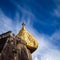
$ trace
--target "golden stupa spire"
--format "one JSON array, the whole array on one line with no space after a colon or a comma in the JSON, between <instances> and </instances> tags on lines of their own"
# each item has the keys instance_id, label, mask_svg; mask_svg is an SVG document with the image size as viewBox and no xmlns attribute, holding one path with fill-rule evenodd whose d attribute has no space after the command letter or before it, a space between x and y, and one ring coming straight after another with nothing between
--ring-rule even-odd
<instances>
[{"instance_id":1,"label":"golden stupa spire","mask_svg":"<svg viewBox=\"0 0 60 60\"><path fill-rule=\"evenodd\" d=\"M26 45L28 49L32 52L33 52L37 49L38 45L38 44L37 40L32 36L34 35L32 35L25 29L25 25L23 21L22 26L22 28L17 35L17 36L23 40L27 43Z\"/></svg>"},{"instance_id":2,"label":"golden stupa spire","mask_svg":"<svg viewBox=\"0 0 60 60\"><path fill-rule=\"evenodd\" d=\"M25 27L25 23L23 21L22 25L22 29L26 28Z\"/></svg>"}]
</instances>

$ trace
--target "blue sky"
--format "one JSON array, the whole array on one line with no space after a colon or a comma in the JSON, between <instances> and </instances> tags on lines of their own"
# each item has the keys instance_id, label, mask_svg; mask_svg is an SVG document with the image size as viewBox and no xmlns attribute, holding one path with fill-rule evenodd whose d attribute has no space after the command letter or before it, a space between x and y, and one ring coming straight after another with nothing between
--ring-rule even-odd
<instances>
[{"instance_id":1,"label":"blue sky","mask_svg":"<svg viewBox=\"0 0 60 60\"><path fill-rule=\"evenodd\" d=\"M35 36L39 43L38 49L32 54L33 58L33 60L60 60L60 0L0 0L0 34L10 30L14 33L17 34L18 32L21 28L21 23L24 21L26 25L26 29L32 34Z\"/></svg>"}]
</instances>

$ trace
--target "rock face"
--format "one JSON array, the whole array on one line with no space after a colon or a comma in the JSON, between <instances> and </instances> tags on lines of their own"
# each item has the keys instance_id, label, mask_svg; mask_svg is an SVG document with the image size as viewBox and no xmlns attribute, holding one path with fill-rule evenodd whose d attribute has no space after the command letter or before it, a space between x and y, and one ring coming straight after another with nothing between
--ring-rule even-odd
<instances>
[{"instance_id":1,"label":"rock face","mask_svg":"<svg viewBox=\"0 0 60 60\"><path fill-rule=\"evenodd\" d=\"M7 32L3 34L0 35L0 60L32 60L31 51L30 53L29 49L25 46L26 42L22 40L13 34L12 33L10 30L9 32Z\"/></svg>"}]
</instances>

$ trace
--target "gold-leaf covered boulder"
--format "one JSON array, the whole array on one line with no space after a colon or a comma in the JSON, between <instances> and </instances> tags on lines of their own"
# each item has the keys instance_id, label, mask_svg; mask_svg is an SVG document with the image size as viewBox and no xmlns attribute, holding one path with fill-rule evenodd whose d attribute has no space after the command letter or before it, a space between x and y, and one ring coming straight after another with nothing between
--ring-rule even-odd
<instances>
[{"instance_id":1,"label":"gold-leaf covered boulder","mask_svg":"<svg viewBox=\"0 0 60 60\"><path fill-rule=\"evenodd\" d=\"M17 36L26 42L26 45L28 49L29 49L31 53L35 51L36 50L38 46L38 42L37 41L33 36L34 35L32 35L26 30L24 26L26 24L22 23L22 28L17 35Z\"/></svg>"}]
</instances>

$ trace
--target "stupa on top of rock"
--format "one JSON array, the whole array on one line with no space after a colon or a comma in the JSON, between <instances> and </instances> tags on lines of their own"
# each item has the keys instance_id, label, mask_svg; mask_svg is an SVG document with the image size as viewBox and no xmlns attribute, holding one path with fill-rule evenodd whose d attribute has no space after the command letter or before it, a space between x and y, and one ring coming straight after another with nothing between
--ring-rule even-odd
<instances>
[{"instance_id":1,"label":"stupa on top of rock","mask_svg":"<svg viewBox=\"0 0 60 60\"><path fill-rule=\"evenodd\" d=\"M33 36L33 35L28 32L25 28L25 24L23 23L22 22L22 27L18 34L16 36L13 32L12 34L12 31L9 31L2 34L0 34L0 60L32 60L32 55L31 54L36 50L38 46L38 42L37 41Z\"/></svg>"},{"instance_id":2,"label":"stupa on top of rock","mask_svg":"<svg viewBox=\"0 0 60 60\"><path fill-rule=\"evenodd\" d=\"M22 28L21 29L17 35L17 36L26 42L26 46L30 51L32 53L37 49L38 45L38 43L35 37L31 34L25 29L25 25L23 21L22 26Z\"/></svg>"}]
</instances>

